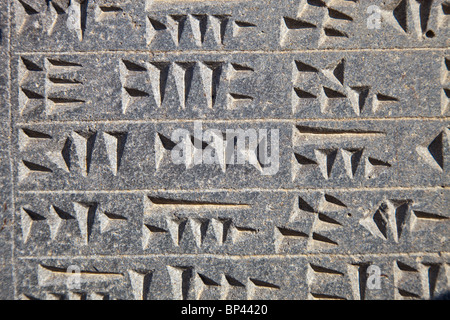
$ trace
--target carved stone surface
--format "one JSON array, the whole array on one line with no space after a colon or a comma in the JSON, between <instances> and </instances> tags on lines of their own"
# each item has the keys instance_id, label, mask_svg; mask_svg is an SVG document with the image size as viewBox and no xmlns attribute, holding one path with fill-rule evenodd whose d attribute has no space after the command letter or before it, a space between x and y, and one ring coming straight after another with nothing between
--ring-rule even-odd
<instances>
[{"instance_id":1,"label":"carved stone surface","mask_svg":"<svg viewBox=\"0 0 450 320\"><path fill-rule=\"evenodd\" d=\"M208 0L0 0L0 299L433 299L450 290L450 2L446 0ZM187 133L185 142L192 154L183 153L185 164L174 161L179 145L173 134L179 130ZM244 164L235 162L242 154L241 146L248 147ZM246 132L243 141L228 132ZM270 163L264 161L261 151L267 150ZM218 161L208 165L207 154ZM214 140L204 132L215 132Z\"/></svg>"}]
</instances>

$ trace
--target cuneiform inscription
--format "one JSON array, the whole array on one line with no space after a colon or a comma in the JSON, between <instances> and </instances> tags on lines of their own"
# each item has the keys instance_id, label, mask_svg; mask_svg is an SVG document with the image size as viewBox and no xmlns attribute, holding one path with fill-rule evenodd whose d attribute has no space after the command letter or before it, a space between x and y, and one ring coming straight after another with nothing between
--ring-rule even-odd
<instances>
[{"instance_id":1,"label":"cuneiform inscription","mask_svg":"<svg viewBox=\"0 0 450 320\"><path fill-rule=\"evenodd\" d=\"M349 34L345 31L354 20L353 13L357 1L349 0L327 1L317 0L305 0L300 2L298 11L296 17L284 16L281 21L280 36L280 43L283 47L287 42L293 41L292 34L302 32L320 32L318 44L319 46L330 40L335 39L349 38ZM318 14L321 17L311 20L311 17L317 17Z\"/></svg>"},{"instance_id":2,"label":"cuneiform inscription","mask_svg":"<svg viewBox=\"0 0 450 320\"><path fill-rule=\"evenodd\" d=\"M250 76L255 70L249 66L225 61L173 62L163 61L142 63L123 59L120 63L120 68L122 87L122 110L124 114L140 107L145 107L149 104L162 108L175 105L182 109L197 107L199 105L207 109L214 108L218 100L226 104L228 109L233 109L244 104L250 105L254 97L246 93L229 91L228 86L224 83Z\"/></svg>"},{"instance_id":3,"label":"cuneiform inscription","mask_svg":"<svg viewBox=\"0 0 450 320\"><path fill-rule=\"evenodd\" d=\"M192 241L195 246L202 247L206 238L214 238L207 240L215 242L218 245L222 245L230 241L234 243L237 241L242 241L260 232L253 227L238 225L233 220L233 211L248 209L252 207L247 204L241 204L175 200L168 198L146 197L144 201L144 220L149 222L144 223L143 248L146 249L149 245L153 237L169 234L175 246L180 246L182 241ZM215 211L224 212L216 216L207 213Z\"/></svg>"},{"instance_id":4,"label":"cuneiform inscription","mask_svg":"<svg viewBox=\"0 0 450 320\"><path fill-rule=\"evenodd\" d=\"M43 66L35 62L28 58L22 57L19 60L19 110L20 114L33 112L37 109L44 109L46 114L50 115L61 112L78 108L86 101L81 98L81 89L83 86L83 67L80 63L58 59L46 59Z\"/></svg>"},{"instance_id":5,"label":"cuneiform inscription","mask_svg":"<svg viewBox=\"0 0 450 320\"><path fill-rule=\"evenodd\" d=\"M414 254L407 257L399 255L384 255L344 256L337 261L326 257L246 257L232 259L221 257L210 258L200 257L195 259L179 257L135 258L121 258L122 263L117 263L117 259L101 259L101 267L96 267L96 262L89 260L47 259L43 260L31 259L19 262L29 271L18 276L18 292L21 299L65 299L76 300L99 299L126 299L145 300L157 298L187 300L256 299L366 300L389 299L426 299L435 298L447 291L449 284L448 274L449 270L448 257L435 254L418 255ZM67 283L75 274L67 272L72 267L78 265L79 272L76 276L80 280L81 289L67 289ZM380 270L375 285L380 287L374 288L373 275L370 271L374 269ZM39 283L40 288L28 287L26 283Z\"/></svg>"},{"instance_id":6,"label":"cuneiform inscription","mask_svg":"<svg viewBox=\"0 0 450 320\"><path fill-rule=\"evenodd\" d=\"M55 144L53 137L46 133L31 130L24 128L19 130L19 149L26 151L31 147L35 147L42 142L42 146L46 145L50 142L56 145L56 151L52 150L48 151L39 160L48 162L44 165L23 159L19 164L19 180L27 179L33 173L52 173L53 169L48 168L49 164L52 164L63 171L68 172L75 170L83 176L88 176L91 169L93 152L100 142L103 144L103 148L106 154L110 169L113 175L117 175L122 159L128 134L127 132L113 131L104 131L100 132L91 130L79 130L73 131L67 136L61 139Z\"/></svg>"},{"instance_id":7,"label":"cuneiform inscription","mask_svg":"<svg viewBox=\"0 0 450 320\"><path fill-rule=\"evenodd\" d=\"M381 131L356 129L338 129L314 126L300 126L294 127L293 140L294 146L299 146L309 142L311 137L321 141L327 146L322 147L310 146L314 150L306 150L302 152L294 152L293 157L294 168L292 173L294 181L304 170L319 170L325 180L329 180L333 175L334 171L339 172L340 176L344 175L353 180L359 176L365 178L371 178L383 172L391 167L390 160L384 159L380 159L380 157L366 154L367 147L364 143L370 143L371 140L382 139L386 136L386 133ZM356 141L360 140L362 144L357 147L354 142L350 147L339 147L339 144L344 145L346 141Z\"/></svg>"},{"instance_id":8,"label":"cuneiform inscription","mask_svg":"<svg viewBox=\"0 0 450 320\"><path fill-rule=\"evenodd\" d=\"M375 113L381 109L387 104L394 104L399 101L398 98L388 95L383 92L377 92L372 90L370 85L360 85L356 86L348 85L345 79L346 73L346 60L342 59L331 64L326 68L320 69L299 60L294 60L293 77L293 86L292 99L293 113L296 114L304 108L311 108L312 105L318 108L322 114L331 113L335 112L333 108L343 108L343 106L352 110L354 115L359 116L366 113Z\"/></svg>"},{"instance_id":9,"label":"cuneiform inscription","mask_svg":"<svg viewBox=\"0 0 450 320\"><path fill-rule=\"evenodd\" d=\"M148 16L146 23L146 35L147 45L151 45L153 41L158 40L171 43L177 47L202 47L205 43L214 46L219 46L223 45L226 39L241 36L244 30L250 30L255 29L256 24L246 21L237 20L228 14L221 14L213 15L201 13L197 14L174 14L159 18Z\"/></svg>"},{"instance_id":10,"label":"cuneiform inscription","mask_svg":"<svg viewBox=\"0 0 450 320\"><path fill-rule=\"evenodd\" d=\"M166 194L141 193L108 195L94 194L90 197L82 197L70 194L57 196L22 195L18 204L17 220L20 225L17 243L28 249L45 250L49 245L53 248L70 246L73 250L90 247L93 251L109 252L128 239L134 239L132 244L122 248L126 252L222 253L244 254L252 250L262 253L272 254L285 253L358 251L370 247L375 252L380 251L414 250L414 245L420 245L423 233L434 234L426 238L428 247L440 249L445 245L445 231L450 221L444 206L446 195L445 189L426 192L338 191L329 190L289 194L275 193L273 197L268 193L253 193L250 200L241 197L236 193L225 194L208 192L179 194L173 192ZM269 222L265 221L268 216L272 217Z\"/></svg>"},{"instance_id":11,"label":"cuneiform inscription","mask_svg":"<svg viewBox=\"0 0 450 320\"><path fill-rule=\"evenodd\" d=\"M399 0L385 6L381 12L385 21L394 28L405 35L412 36L416 36L418 40L434 38L439 31L448 23L449 7L448 2L444 1Z\"/></svg>"}]
</instances>

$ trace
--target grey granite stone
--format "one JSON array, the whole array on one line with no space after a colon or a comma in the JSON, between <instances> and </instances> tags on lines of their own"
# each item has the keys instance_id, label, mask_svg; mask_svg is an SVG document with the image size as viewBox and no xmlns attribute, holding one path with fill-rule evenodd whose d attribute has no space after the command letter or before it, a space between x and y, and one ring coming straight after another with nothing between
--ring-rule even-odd
<instances>
[{"instance_id":1,"label":"grey granite stone","mask_svg":"<svg viewBox=\"0 0 450 320\"><path fill-rule=\"evenodd\" d=\"M448 1L382 0L121 0L0 0L0 299L431 299L450 290L450 54ZM183 131L193 154L180 153L187 161L176 163L179 141L174 133ZM248 162L235 163L242 154L240 146L249 144ZM243 140L227 133L232 130L248 134ZM269 162L259 152L267 149ZM219 159L208 165L208 155ZM205 133L215 131L215 141Z\"/></svg>"}]
</instances>

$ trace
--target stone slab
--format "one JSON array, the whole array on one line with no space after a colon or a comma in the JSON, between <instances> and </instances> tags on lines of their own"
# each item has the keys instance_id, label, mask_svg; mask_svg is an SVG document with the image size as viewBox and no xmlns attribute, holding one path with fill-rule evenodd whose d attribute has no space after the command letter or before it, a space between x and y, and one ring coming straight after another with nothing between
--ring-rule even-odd
<instances>
[{"instance_id":1,"label":"stone slab","mask_svg":"<svg viewBox=\"0 0 450 320\"><path fill-rule=\"evenodd\" d=\"M450 291L450 117L450 80L449 1L383 0L122 0L0 0L0 299L138 299L362 299L433 299Z\"/></svg>"}]
</instances>

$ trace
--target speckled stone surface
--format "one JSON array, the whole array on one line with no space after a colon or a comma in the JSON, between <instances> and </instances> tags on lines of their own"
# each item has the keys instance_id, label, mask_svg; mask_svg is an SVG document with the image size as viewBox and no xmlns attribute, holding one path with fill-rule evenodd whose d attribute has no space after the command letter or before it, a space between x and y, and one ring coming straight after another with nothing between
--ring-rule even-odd
<instances>
[{"instance_id":1,"label":"speckled stone surface","mask_svg":"<svg viewBox=\"0 0 450 320\"><path fill-rule=\"evenodd\" d=\"M208 0L0 0L0 299L432 299L450 291L450 3L446 0ZM239 152L239 141L226 133L231 130L269 134L265 138L259 136L246 164L195 161L178 165L172 158L177 148L172 133L184 129L195 153L220 155L219 148L198 131L216 131L221 144ZM267 147L273 164L264 162L259 152Z\"/></svg>"}]
</instances>

